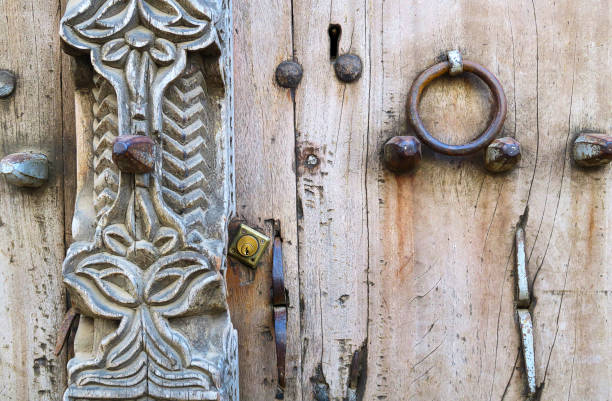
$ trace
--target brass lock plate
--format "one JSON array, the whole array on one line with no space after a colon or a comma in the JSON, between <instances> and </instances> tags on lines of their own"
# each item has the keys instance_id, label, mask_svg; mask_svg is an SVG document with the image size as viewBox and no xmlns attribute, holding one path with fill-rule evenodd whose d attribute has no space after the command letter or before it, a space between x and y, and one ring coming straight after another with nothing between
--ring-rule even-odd
<instances>
[{"instance_id":1,"label":"brass lock plate","mask_svg":"<svg viewBox=\"0 0 612 401\"><path fill-rule=\"evenodd\" d=\"M229 247L229 255L249 267L254 269L265 252L270 242L270 238L259 232L241 223L237 233Z\"/></svg>"}]
</instances>

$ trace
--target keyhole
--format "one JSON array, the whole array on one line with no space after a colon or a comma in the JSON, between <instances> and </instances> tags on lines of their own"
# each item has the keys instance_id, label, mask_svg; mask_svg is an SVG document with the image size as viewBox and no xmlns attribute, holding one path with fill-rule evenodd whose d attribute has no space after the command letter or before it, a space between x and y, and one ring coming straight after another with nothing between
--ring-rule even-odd
<instances>
[{"instance_id":1,"label":"keyhole","mask_svg":"<svg viewBox=\"0 0 612 401\"><path fill-rule=\"evenodd\" d=\"M339 43L342 31L341 25L337 24L331 24L329 27L328 32L330 39L330 59L335 60L338 56L339 47Z\"/></svg>"},{"instance_id":2,"label":"keyhole","mask_svg":"<svg viewBox=\"0 0 612 401\"><path fill-rule=\"evenodd\" d=\"M238 253L244 257L248 257L254 255L257 251L259 247L258 243L256 238L250 235L244 235L238 240L237 247Z\"/></svg>"}]
</instances>

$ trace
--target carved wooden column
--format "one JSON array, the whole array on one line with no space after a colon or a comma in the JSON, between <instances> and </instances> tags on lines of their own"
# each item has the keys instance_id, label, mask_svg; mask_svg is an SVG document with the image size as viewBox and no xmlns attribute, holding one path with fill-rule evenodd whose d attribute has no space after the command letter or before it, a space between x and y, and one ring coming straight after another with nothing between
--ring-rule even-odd
<instances>
[{"instance_id":1,"label":"carved wooden column","mask_svg":"<svg viewBox=\"0 0 612 401\"><path fill-rule=\"evenodd\" d=\"M225 269L228 218L234 210L231 37L231 0L70 0L61 22L61 36L68 46L89 56L95 72L91 89L77 91L77 117L92 123L81 129L79 149L84 149L83 140L91 150L78 155L78 194L73 227L75 242L70 248L63 266L64 280L82 317L75 341L75 356L68 364L69 385L63 400L211 400L238 401L238 373L237 334L232 325L226 300Z\"/></svg>"}]
</instances>

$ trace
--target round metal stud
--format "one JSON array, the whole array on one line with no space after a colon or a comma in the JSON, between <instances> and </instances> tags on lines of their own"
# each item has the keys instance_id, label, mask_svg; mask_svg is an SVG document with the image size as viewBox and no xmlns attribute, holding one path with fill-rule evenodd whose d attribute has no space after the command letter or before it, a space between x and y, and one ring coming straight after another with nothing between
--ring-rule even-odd
<instances>
[{"instance_id":1,"label":"round metal stud","mask_svg":"<svg viewBox=\"0 0 612 401\"><path fill-rule=\"evenodd\" d=\"M388 170L399 173L407 172L415 168L421 160L421 143L415 136L395 136L387 141L383 150L383 163Z\"/></svg>"},{"instance_id":2,"label":"round metal stud","mask_svg":"<svg viewBox=\"0 0 612 401\"><path fill-rule=\"evenodd\" d=\"M583 132L575 139L572 152L574 160L577 164L583 167L594 167L606 165L612 161L612 136L601 133L589 132Z\"/></svg>"},{"instance_id":3,"label":"round metal stud","mask_svg":"<svg viewBox=\"0 0 612 401\"><path fill-rule=\"evenodd\" d=\"M154 157L155 151L155 143L150 137L137 135L135 136L120 136L116 138L113 144L113 149L112 158L114 162L122 172L140 174L148 173L153 171L155 161Z\"/></svg>"},{"instance_id":4,"label":"round metal stud","mask_svg":"<svg viewBox=\"0 0 612 401\"><path fill-rule=\"evenodd\" d=\"M14 74L10 71L6 70L0 70L0 98L6 98L13 94L16 84L16 78Z\"/></svg>"},{"instance_id":5,"label":"round metal stud","mask_svg":"<svg viewBox=\"0 0 612 401\"><path fill-rule=\"evenodd\" d=\"M495 139L487 148L484 156L486 169L492 172L503 172L508 171L515 167L521 159L521 147L519 142L513 138L506 137L504 138Z\"/></svg>"},{"instance_id":6,"label":"round metal stud","mask_svg":"<svg viewBox=\"0 0 612 401\"><path fill-rule=\"evenodd\" d=\"M22 187L37 188L42 186L48 179L48 159L46 155L37 153L16 153L7 156L0 161L0 173L5 176L8 183L15 186Z\"/></svg>"},{"instance_id":7,"label":"round metal stud","mask_svg":"<svg viewBox=\"0 0 612 401\"><path fill-rule=\"evenodd\" d=\"M361 77L363 67L362 62L359 56L352 54L345 54L338 57L334 63L334 67L336 75L340 81L344 82L349 83L353 82L357 80Z\"/></svg>"},{"instance_id":8,"label":"round metal stud","mask_svg":"<svg viewBox=\"0 0 612 401\"><path fill-rule=\"evenodd\" d=\"M278 65L275 74L276 80L279 86L286 88L297 88L302 78L303 74L303 70L302 66L298 63L293 61L284 61Z\"/></svg>"}]
</instances>

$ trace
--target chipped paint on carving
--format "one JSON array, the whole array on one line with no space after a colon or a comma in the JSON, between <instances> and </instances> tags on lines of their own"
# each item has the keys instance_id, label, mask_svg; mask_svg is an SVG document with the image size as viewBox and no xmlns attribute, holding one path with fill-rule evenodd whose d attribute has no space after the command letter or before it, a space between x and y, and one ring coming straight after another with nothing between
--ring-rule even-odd
<instances>
[{"instance_id":1,"label":"chipped paint on carving","mask_svg":"<svg viewBox=\"0 0 612 401\"><path fill-rule=\"evenodd\" d=\"M237 334L230 321L224 277L228 219L234 207L231 192L231 76L230 4L226 1L190 0L70 0L61 24L61 36L68 44L89 54L96 72L94 94L94 142L93 187L97 229L90 241L73 243L63 265L64 279L74 304L85 318L74 358L68 363L69 385L63 400L99 399L120 400L205 400L238 401L238 367ZM157 145L153 172L145 174L130 174L119 171L112 162L110 152L114 138L125 135L150 135ZM216 45L220 72L226 88L222 95L208 93L201 58L188 55L187 51L201 50Z\"/></svg>"}]
</instances>

